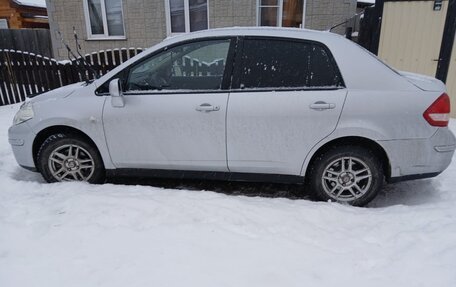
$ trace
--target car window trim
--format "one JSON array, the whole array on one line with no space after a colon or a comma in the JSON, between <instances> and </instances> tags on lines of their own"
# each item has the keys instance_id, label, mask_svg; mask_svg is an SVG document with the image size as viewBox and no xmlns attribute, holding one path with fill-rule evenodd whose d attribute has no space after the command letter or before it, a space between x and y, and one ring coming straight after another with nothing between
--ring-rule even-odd
<instances>
[{"instance_id":1,"label":"car window trim","mask_svg":"<svg viewBox=\"0 0 456 287\"><path fill-rule=\"evenodd\" d=\"M121 81L123 86L125 87L126 81L130 73L131 69L149 59L169 49L187 44L207 41L226 40L230 40L230 44L227 57L226 59L225 68L222 80L221 88L216 90L201 90L189 91L183 90L181 93L177 90L167 93L166 90L156 90L133 93L128 92L124 90L124 95L128 95L135 94L133 95L148 94L160 94L195 93L213 93L222 92L226 93L230 89L233 70L233 61L236 50L239 37L235 36L214 36L210 37L207 37L182 41L163 47L144 57L139 59L127 66L121 71L106 81L97 88L95 92L96 96L107 96L110 94L97 92L101 87L118 77Z\"/></svg>"},{"instance_id":2,"label":"car window trim","mask_svg":"<svg viewBox=\"0 0 456 287\"><path fill-rule=\"evenodd\" d=\"M128 96L147 95L173 95L192 94L209 94L226 93L230 93L230 90L178 90L166 90L161 90L140 91L136 92L124 92L124 95Z\"/></svg>"},{"instance_id":3,"label":"car window trim","mask_svg":"<svg viewBox=\"0 0 456 287\"><path fill-rule=\"evenodd\" d=\"M345 82L335 59L329 48L323 43L318 41L305 39L283 37L267 36L242 36L238 43L238 48L236 54L235 65L235 69L233 72L232 87L231 85L230 91L234 92L237 91L251 92L260 91L264 92L271 91L299 91L322 90L328 90L345 89L346 87ZM312 45L317 45L323 48L329 57L330 61L334 68L339 80L340 84L339 86L329 87L317 87L319 86L311 87L275 87L253 88L242 88L240 87L242 63L242 55L244 51L244 41L250 39L259 40L272 40L290 42L307 43Z\"/></svg>"},{"instance_id":4,"label":"car window trim","mask_svg":"<svg viewBox=\"0 0 456 287\"><path fill-rule=\"evenodd\" d=\"M280 92L317 91L329 91L342 90L347 88L340 86L339 87L333 86L335 87L295 87L269 88L244 89L213 90L197 90L193 91L185 90L158 90L131 92L125 92L125 94L130 96L143 95L160 95L191 94L203 94L226 93L230 93L263 92Z\"/></svg>"},{"instance_id":5,"label":"car window trim","mask_svg":"<svg viewBox=\"0 0 456 287\"><path fill-rule=\"evenodd\" d=\"M328 91L343 90L347 88L342 86L336 86L332 87L326 86L328 87L285 87L277 88L279 87L267 88L246 88L232 89L228 92L233 93L241 93L266 92L289 92L310 91Z\"/></svg>"}]
</instances>

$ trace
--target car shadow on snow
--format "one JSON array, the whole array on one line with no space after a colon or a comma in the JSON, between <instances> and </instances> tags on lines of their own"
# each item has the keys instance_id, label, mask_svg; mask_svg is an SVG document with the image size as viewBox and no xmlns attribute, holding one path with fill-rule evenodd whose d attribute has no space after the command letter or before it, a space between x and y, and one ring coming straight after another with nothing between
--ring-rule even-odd
<instances>
[{"instance_id":1,"label":"car shadow on snow","mask_svg":"<svg viewBox=\"0 0 456 287\"><path fill-rule=\"evenodd\" d=\"M441 200L439 190L441 185L439 179L424 179L420 180L417 180L385 185L374 200L367 206L372 207L386 207L398 205L415 206L437 202Z\"/></svg>"},{"instance_id":2,"label":"car shadow on snow","mask_svg":"<svg viewBox=\"0 0 456 287\"><path fill-rule=\"evenodd\" d=\"M183 189L197 191L210 191L229 195L256 196L272 198L280 198L314 200L305 185L287 184L263 183L241 182L234 182L203 180L177 179L137 178L114 178L108 180L109 183L131 185L142 185L151 186L169 189ZM372 202L367 205L371 208L380 208L398 205L412 206L426 204L440 200L437 192L439 185L438 181L428 179L392 184L385 184L383 188Z\"/></svg>"},{"instance_id":3,"label":"car shadow on snow","mask_svg":"<svg viewBox=\"0 0 456 287\"><path fill-rule=\"evenodd\" d=\"M245 182L236 182L207 180L185 179L148 178L117 177L108 179L108 183L130 185L140 185L151 186L169 189L182 189L196 191L209 191L231 195L255 196L275 198L304 199L311 199L308 193L304 191L302 186L290 184L263 183Z\"/></svg>"},{"instance_id":4,"label":"car shadow on snow","mask_svg":"<svg viewBox=\"0 0 456 287\"><path fill-rule=\"evenodd\" d=\"M122 185L135 185L150 186L168 189L182 189L196 191L210 191L235 196L240 195L253 197L257 196L261 197L314 200L305 185L267 183L237 182L185 179L146 178L124 177L108 178L107 183ZM415 206L439 201L439 196L438 192L440 184L436 179L426 179L385 185L377 196L368 206L372 208L380 208L398 205ZM45 183L41 175L18 167L11 173L11 178L18 181Z\"/></svg>"}]
</instances>

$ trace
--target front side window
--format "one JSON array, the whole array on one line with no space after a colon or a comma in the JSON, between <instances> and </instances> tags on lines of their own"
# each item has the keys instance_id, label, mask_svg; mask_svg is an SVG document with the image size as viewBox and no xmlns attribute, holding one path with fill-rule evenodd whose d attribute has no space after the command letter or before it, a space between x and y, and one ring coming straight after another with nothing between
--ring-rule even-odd
<instances>
[{"instance_id":1,"label":"front side window","mask_svg":"<svg viewBox=\"0 0 456 287\"><path fill-rule=\"evenodd\" d=\"M130 70L125 87L126 92L157 91L186 91L209 90L217 90L221 88L223 78L230 45L230 39L225 40L210 40L190 43L171 48L149 58L134 66Z\"/></svg>"},{"instance_id":2,"label":"front side window","mask_svg":"<svg viewBox=\"0 0 456 287\"><path fill-rule=\"evenodd\" d=\"M337 68L328 52L322 45L309 42L297 42L281 40L253 39L246 39L241 57L241 66L239 76L239 87L246 89L269 88L334 88L339 87L343 85Z\"/></svg>"},{"instance_id":3,"label":"front side window","mask_svg":"<svg viewBox=\"0 0 456 287\"><path fill-rule=\"evenodd\" d=\"M208 0L166 0L167 7L169 12L167 16L168 28L168 34L190 32L208 29Z\"/></svg>"},{"instance_id":4,"label":"front side window","mask_svg":"<svg viewBox=\"0 0 456 287\"><path fill-rule=\"evenodd\" d=\"M303 22L304 0L258 0L258 26L269 26L290 27L294 27L298 28L303 27Z\"/></svg>"},{"instance_id":5,"label":"front side window","mask_svg":"<svg viewBox=\"0 0 456 287\"><path fill-rule=\"evenodd\" d=\"M122 0L85 0L85 10L88 34L89 38L125 38L124 23L122 9Z\"/></svg>"}]
</instances>

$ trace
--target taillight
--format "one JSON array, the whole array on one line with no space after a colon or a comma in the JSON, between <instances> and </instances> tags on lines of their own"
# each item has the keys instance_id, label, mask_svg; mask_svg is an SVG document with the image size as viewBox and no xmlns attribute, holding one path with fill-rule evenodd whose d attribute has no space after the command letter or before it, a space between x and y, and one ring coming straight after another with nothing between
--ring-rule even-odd
<instances>
[{"instance_id":1,"label":"taillight","mask_svg":"<svg viewBox=\"0 0 456 287\"><path fill-rule=\"evenodd\" d=\"M444 93L430 106L427 109L423 114L424 117L429 124L433 126L444 127L448 126L449 121L450 117L450 99L448 95Z\"/></svg>"}]
</instances>

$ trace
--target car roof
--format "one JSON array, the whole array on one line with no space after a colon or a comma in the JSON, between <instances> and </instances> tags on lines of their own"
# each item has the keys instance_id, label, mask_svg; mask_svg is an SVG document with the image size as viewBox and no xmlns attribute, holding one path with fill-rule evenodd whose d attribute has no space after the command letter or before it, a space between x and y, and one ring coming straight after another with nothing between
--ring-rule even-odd
<instances>
[{"instance_id":1,"label":"car roof","mask_svg":"<svg viewBox=\"0 0 456 287\"><path fill-rule=\"evenodd\" d=\"M220 28L204 30L200 31L172 36L168 37L165 42L183 41L183 40L189 39L224 36L257 36L278 37L302 39L317 40L324 42L328 40L345 39L342 36L328 31L321 31L297 28L269 27L232 27L228 28Z\"/></svg>"},{"instance_id":2,"label":"car roof","mask_svg":"<svg viewBox=\"0 0 456 287\"><path fill-rule=\"evenodd\" d=\"M177 43L192 40L214 37L258 36L263 37L272 37L294 39L300 39L320 42L328 47L337 63L347 88L354 89L397 90L405 90L416 89L416 87L376 59L376 57L372 55L351 41L340 35L326 31L320 31L296 28L266 27L233 27L229 28L221 28L205 30L168 37L163 41L148 49L144 52L130 59L102 77L96 83L97 87L129 65L142 58L161 49Z\"/></svg>"}]
</instances>

